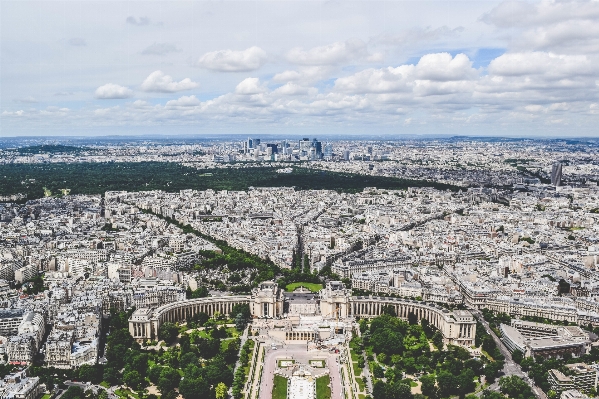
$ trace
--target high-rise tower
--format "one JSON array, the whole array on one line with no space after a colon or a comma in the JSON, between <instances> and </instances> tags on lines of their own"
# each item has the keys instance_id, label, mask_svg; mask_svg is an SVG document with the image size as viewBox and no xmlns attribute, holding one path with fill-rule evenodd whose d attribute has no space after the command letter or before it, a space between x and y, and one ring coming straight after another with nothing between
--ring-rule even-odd
<instances>
[{"instance_id":1,"label":"high-rise tower","mask_svg":"<svg viewBox=\"0 0 599 399\"><path fill-rule=\"evenodd\" d=\"M557 187L557 186L561 186L562 174L562 164L558 162L557 162L552 165L551 178L551 184Z\"/></svg>"}]
</instances>

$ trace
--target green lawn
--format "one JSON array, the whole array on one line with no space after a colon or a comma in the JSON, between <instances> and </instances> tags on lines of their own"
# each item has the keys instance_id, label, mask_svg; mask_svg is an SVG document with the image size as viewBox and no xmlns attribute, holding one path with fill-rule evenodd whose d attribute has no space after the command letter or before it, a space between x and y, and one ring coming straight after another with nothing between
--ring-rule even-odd
<instances>
[{"instance_id":1,"label":"green lawn","mask_svg":"<svg viewBox=\"0 0 599 399\"><path fill-rule=\"evenodd\" d=\"M356 362L355 364L354 362L353 366L354 370L354 374L355 376L359 376L361 374L362 370L362 368L359 368Z\"/></svg>"},{"instance_id":2,"label":"green lawn","mask_svg":"<svg viewBox=\"0 0 599 399\"><path fill-rule=\"evenodd\" d=\"M326 375L316 379L316 399L331 399L331 390L329 386L330 382L330 376Z\"/></svg>"},{"instance_id":3,"label":"green lawn","mask_svg":"<svg viewBox=\"0 0 599 399\"><path fill-rule=\"evenodd\" d=\"M363 378L356 378L356 381L359 387L360 391L364 391L365 389L365 383Z\"/></svg>"},{"instance_id":4,"label":"green lawn","mask_svg":"<svg viewBox=\"0 0 599 399\"><path fill-rule=\"evenodd\" d=\"M122 398L129 398L130 395L136 399L139 399L139 395L136 393L128 389L119 389L115 390L115 392L116 395Z\"/></svg>"},{"instance_id":5,"label":"green lawn","mask_svg":"<svg viewBox=\"0 0 599 399\"><path fill-rule=\"evenodd\" d=\"M227 327L226 330L229 335L234 338L238 337L240 334L238 330L234 327Z\"/></svg>"},{"instance_id":6,"label":"green lawn","mask_svg":"<svg viewBox=\"0 0 599 399\"><path fill-rule=\"evenodd\" d=\"M287 285L286 287L286 291L288 292L292 292L293 291L297 288L301 286L313 292L318 292L324 287L320 284L303 282L295 282L297 283L292 283Z\"/></svg>"},{"instance_id":7,"label":"green lawn","mask_svg":"<svg viewBox=\"0 0 599 399\"><path fill-rule=\"evenodd\" d=\"M288 380L282 376L276 375L275 374L273 384L272 399L286 399L287 397L287 388Z\"/></svg>"}]
</instances>

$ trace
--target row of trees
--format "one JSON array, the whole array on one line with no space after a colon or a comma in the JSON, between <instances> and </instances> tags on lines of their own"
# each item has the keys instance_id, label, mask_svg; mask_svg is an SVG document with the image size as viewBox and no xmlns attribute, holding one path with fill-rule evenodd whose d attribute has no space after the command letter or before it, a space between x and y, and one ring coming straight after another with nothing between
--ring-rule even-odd
<instances>
[{"instance_id":1,"label":"row of trees","mask_svg":"<svg viewBox=\"0 0 599 399\"><path fill-rule=\"evenodd\" d=\"M44 196L43 186L47 188L54 194L65 188L71 189L71 194L102 194L106 191L114 191L127 190L131 191L160 190L175 192L185 189L205 190L209 189L234 191L247 190L251 187L287 187L294 186L300 190L323 189L354 193L360 192L366 187L374 187L390 189L405 189L409 187L434 187L442 190L449 189L457 191L457 186L420 180L409 180L392 177L374 176L299 168L295 168L291 174L279 174L274 167L215 169L206 169L202 173L194 168L171 162L143 162L115 163L92 163L12 164L0 165L0 175L5 176L0 181L0 192L10 195L20 193L27 194L29 199L40 198Z\"/></svg>"},{"instance_id":2,"label":"row of trees","mask_svg":"<svg viewBox=\"0 0 599 399\"><path fill-rule=\"evenodd\" d=\"M215 328L211 337L182 333L179 339L179 345L165 350L161 348L157 351L143 350L131 337L127 328L129 315L125 312L113 313L110 324L110 332L106 354L107 362L102 373L87 376L80 380L98 383L103 379L112 385L124 384L136 391L145 389L150 383L155 385L165 399L173 399L177 397L176 388L185 399L223 398L233 381L232 368L237 359L240 344L238 339L228 339L223 341L216 331L227 333L223 328ZM171 323L163 323L160 334L169 335L169 339L174 340L178 334L178 327ZM243 314L246 310L236 309L238 314Z\"/></svg>"},{"instance_id":3,"label":"row of trees","mask_svg":"<svg viewBox=\"0 0 599 399\"><path fill-rule=\"evenodd\" d=\"M442 398L456 395L462 397L475 390L478 377L485 374L487 381L493 381L499 374L503 366L501 355L495 352L497 348L487 348L498 357L493 361L485 359L473 359L465 348L452 345L443 345L443 336L424 319L417 325L415 317L410 318L408 323L393 316L393 309L382 309L386 313L369 321L360 320L360 328L362 335L362 342L356 338L349 344L355 351L360 352L363 345L376 355L376 359L372 356L374 377L380 380L375 383L373 394L374 399L395 398L411 398L410 388L410 381L403 379L406 374L420 374L422 394L429 398ZM477 333L477 341L489 342L481 325L481 334ZM429 342L432 342L436 349L432 351ZM384 378L386 383L379 381ZM358 366L364 366L362 361Z\"/></svg>"}]
</instances>

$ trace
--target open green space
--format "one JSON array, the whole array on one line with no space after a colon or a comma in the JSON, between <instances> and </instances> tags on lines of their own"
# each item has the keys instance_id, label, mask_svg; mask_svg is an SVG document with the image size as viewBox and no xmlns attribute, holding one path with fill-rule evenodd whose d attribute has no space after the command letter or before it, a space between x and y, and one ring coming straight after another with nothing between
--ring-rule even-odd
<instances>
[{"instance_id":1,"label":"open green space","mask_svg":"<svg viewBox=\"0 0 599 399\"><path fill-rule=\"evenodd\" d=\"M287 292L291 292L293 291L301 286L313 292L317 292L321 290L323 288L322 284L313 283L301 282L297 282L289 284L285 287Z\"/></svg>"},{"instance_id":2,"label":"open green space","mask_svg":"<svg viewBox=\"0 0 599 399\"><path fill-rule=\"evenodd\" d=\"M358 364L356 363L353 364L354 374L356 377L361 375L362 371L362 368L358 367Z\"/></svg>"},{"instance_id":3,"label":"open green space","mask_svg":"<svg viewBox=\"0 0 599 399\"><path fill-rule=\"evenodd\" d=\"M357 378L355 379L359 387L360 391L364 391L365 390L365 386L364 379L362 378Z\"/></svg>"},{"instance_id":4,"label":"open green space","mask_svg":"<svg viewBox=\"0 0 599 399\"><path fill-rule=\"evenodd\" d=\"M276 375L275 374L273 382L272 399L286 399L287 397L287 388L288 380L282 376Z\"/></svg>"},{"instance_id":5,"label":"open green space","mask_svg":"<svg viewBox=\"0 0 599 399\"><path fill-rule=\"evenodd\" d=\"M327 376L323 376L316 379L316 399L331 399L330 378L330 376L326 375Z\"/></svg>"},{"instance_id":6,"label":"open green space","mask_svg":"<svg viewBox=\"0 0 599 399\"><path fill-rule=\"evenodd\" d=\"M71 189L70 194L101 194L107 191L129 191L162 190L173 192L185 189L208 190L246 190L250 187L295 187L302 190L313 189L326 189L352 193L360 192L367 187L375 187L383 189L405 189L409 187L434 187L440 189L458 190L456 186L425 181L403 179L391 177L360 175L294 167L292 174L278 174L275 167L261 167L210 169L200 170L172 162L148 162L114 163L105 163L92 163L14 164L0 165L0 192L6 195L21 193L27 195L29 199L41 198L49 192L55 195L60 194L62 189Z\"/></svg>"}]
</instances>

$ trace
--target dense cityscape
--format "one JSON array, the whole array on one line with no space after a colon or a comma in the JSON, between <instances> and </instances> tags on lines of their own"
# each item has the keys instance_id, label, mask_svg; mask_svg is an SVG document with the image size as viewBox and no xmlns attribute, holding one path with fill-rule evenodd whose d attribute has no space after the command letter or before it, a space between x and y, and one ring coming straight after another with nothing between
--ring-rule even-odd
<instances>
[{"instance_id":1,"label":"dense cityscape","mask_svg":"<svg viewBox=\"0 0 599 399\"><path fill-rule=\"evenodd\" d=\"M449 398L584 398L596 396L599 365L599 147L594 140L542 140L459 138L396 140L345 140L232 138L224 140L82 140L4 140L0 149L2 188L0 211L0 312L1 396L13 398L226 398ZM130 179L137 167L152 168L152 174ZM106 169L110 186L95 174L93 165Z\"/></svg>"}]
</instances>

